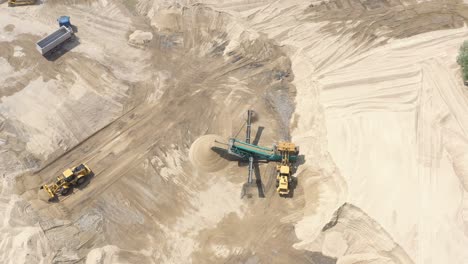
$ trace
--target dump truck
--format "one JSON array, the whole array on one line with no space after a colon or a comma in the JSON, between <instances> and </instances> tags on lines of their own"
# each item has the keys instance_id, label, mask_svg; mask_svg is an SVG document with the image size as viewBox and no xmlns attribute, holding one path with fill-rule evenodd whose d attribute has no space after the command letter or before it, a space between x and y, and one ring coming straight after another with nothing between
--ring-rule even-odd
<instances>
[{"instance_id":1,"label":"dump truck","mask_svg":"<svg viewBox=\"0 0 468 264\"><path fill-rule=\"evenodd\" d=\"M40 40L36 43L36 48L43 56L49 52L71 38L73 35L73 30L70 21L70 17L66 16L62 16L57 20L59 24L59 29L44 38Z\"/></svg>"},{"instance_id":2,"label":"dump truck","mask_svg":"<svg viewBox=\"0 0 468 264\"><path fill-rule=\"evenodd\" d=\"M44 189L49 196L50 200L56 198L59 194L64 196L69 194L73 188L73 187L78 186L84 183L88 177L93 173L86 164L81 164L77 166L70 169L65 170L61 175L57 177L55 183L49 185L45 184L40 187L40 189Z\"/></svg>"},{"instance_id":3,"label":"dump truck","mask_svg":"<svg viewBox=\"0 0 468 264\"><path fill-rule=\"evenodd\" d=\"M16 6L27 5L34 5L36 2L36 0L8 0L8 6L12 7Z\"/></svg>"}]
</instances>

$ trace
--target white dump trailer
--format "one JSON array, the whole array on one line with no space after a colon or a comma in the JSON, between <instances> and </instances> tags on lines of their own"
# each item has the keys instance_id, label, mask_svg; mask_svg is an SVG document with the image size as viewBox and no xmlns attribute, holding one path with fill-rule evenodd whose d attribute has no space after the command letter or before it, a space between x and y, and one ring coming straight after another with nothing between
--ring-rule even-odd
<instances>
[{"instance_id":1,"label":"white dump trailer","mask_svg":"<svg viewBox=\"0 0 468 264\"><path fill-rule=\"evenodd\" d=\"M65 26L61 26L59 29L51 34L40 40L36 43L36 47L39 52L43 55L45 54L59 45L72 37L73 33L73 30L69 27Z\"/></svg>"}]
</instances>

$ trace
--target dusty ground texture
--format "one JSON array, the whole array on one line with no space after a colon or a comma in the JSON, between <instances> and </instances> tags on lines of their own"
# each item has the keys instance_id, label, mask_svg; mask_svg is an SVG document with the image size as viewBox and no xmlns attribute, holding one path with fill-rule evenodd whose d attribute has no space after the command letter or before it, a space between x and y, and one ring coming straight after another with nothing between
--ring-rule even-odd
<instances>
[{"instance_id":1,"label":"dusty ground texture","mask_svg":"<svg viewBox=\"0 0 468 264\"><path fill-rule=\"evenodd\" d=\"M468 264L468 102L455 59L459 45L468 38L467 28L468 6L461 1L360 1L356 0L304 1L165 1L47 0L33 6L8 8L4 0L0 7L0 211L0 263L302 263L327 264L377 263L414 264ZM296 174L298 182L293 198L281 199L274 191L274 164L259 165L265 192L265 198L258 198L255 187L249 196L239 199L247 168L209 151L214 139L222 140L239 133L247 109L255 109L254 135L264 126L258 143L268 146L281 139L290 139L300 146L304 159ZM85 161L96 174L89 182L58 202L47 203L38 189L65 169ZM57 16L70 14L77 36L56 53L44 59L35 49L35 42L55 29Z\"/></svg>"}]
</instances>

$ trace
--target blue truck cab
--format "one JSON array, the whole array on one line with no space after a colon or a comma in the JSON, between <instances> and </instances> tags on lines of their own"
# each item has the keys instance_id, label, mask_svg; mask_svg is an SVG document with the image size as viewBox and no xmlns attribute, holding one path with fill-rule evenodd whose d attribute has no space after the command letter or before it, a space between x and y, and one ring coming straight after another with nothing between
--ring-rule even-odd
<instances>
[{"instance_id":1,"label":"blue truck cab","mask_svg":"<svg viewBox=\"0 0 468 264\"><path fill-rule=\"evenodd\" d=\"M59 23L59 25L60 27L65 26L69 28L71 28L70 17L68 16L62 16L57 19L57 20Z\"/></svg>"}]
</instances>

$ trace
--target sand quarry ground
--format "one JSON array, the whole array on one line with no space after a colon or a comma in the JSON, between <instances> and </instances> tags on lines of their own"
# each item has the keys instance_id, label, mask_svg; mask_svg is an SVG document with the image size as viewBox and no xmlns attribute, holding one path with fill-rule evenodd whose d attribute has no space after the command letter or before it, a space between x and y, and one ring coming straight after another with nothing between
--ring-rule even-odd
<instances>
[{"instance_id":1,"label":"sand quarry ground","mask_svg":"<svg viewBox=\"0 0 468 264\"><path fill-rule=\"evenodd\" d=\"M0 263L224 263L407 264L468 264L468 102L456 58L460 44L468 38L468 5L460 1L367 0L291 1L175 1L46 0L32 6L9 8L4 0L0 5ZM280 198L274 191L274 164L259 164L265 197L258 197L255 187L250 196L239 198L247 176L246 167L225 159L209 150L215 138L225 140L241 131L247 108L255 110L254 135L263 128L258 144L268 146L282 139L291 140L300 146L303 157L295 176L298 182L292 198ZM51 181L65 169L85 161L96 174L89 182L54 204L46 202L38 186ZM51 56L44 58L35 50L35 42L57 28L56 17L69 14L76 31L76 37Z\"/></svg>"}]
</instances>

